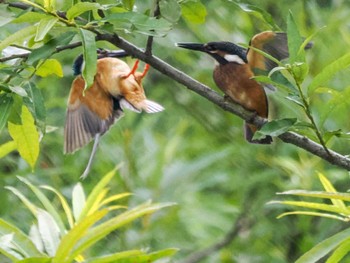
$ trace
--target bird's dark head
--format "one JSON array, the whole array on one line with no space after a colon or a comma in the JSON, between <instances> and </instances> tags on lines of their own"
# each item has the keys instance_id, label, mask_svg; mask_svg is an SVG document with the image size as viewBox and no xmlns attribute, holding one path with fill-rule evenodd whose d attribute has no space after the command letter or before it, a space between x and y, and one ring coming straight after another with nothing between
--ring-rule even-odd
<instances>
[{"instance_id":1,"label":"bird's dark head","mask_svg":"<svg viewBox=\"0 0 350 263\"><path fill-rule=\"evenodd\" d=\"M230 42L226 42L222 41L223 42L209 42L205 44L193 43L177 43L177 46L183 48L204 52L210 55L220 64L226 64L232 62L239 64L247 64L246 50L243 48L235 44Z\"/></svg>"}]
</instances>

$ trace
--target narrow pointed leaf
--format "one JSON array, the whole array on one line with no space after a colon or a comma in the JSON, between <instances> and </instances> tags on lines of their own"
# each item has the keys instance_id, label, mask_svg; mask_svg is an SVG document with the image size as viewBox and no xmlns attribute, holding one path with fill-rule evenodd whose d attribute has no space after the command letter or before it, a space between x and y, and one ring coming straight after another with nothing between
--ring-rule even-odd
<instances>
[{"instance_id":1,"label":"narrow pointed leaf","mask_svg":"<svg viewBox=\"0 0 350 263\"><path fill-rule=\"evenodd\" d=\"M46 189L55 193L59 199L63 208L64 212L65 210L66 217L68 221L70 228L72 228L74 224L74 220L72 211L69 206L67 201L63 195L55 189L49 186L43 185L45 186L40 186L41 188Z\"/></svg>"},{"instance_id":2,"label":"narrow pointed leaf","mask_svg":"<svg viewBox=\"0 0 350 263\"><path fill-rule=\"evenodd\" d=\"M348 239L346 240L340 244L340 246L336 249L334 251L331 256L327 259L326 263L334 263L341 262L341 261L349 252L350 243L350 239Z\"/></svg>"},{"instance_id":3,"label":"narrow pointed leaf","mask_svg":"<svg viewBox=\"0 0 350 263\"><path fill-rule=\"evenodd\" d=\"M42 41L46 35L52 28L56 23L58 20L58 18L54 17L51 17L47 18L41 19L37 27L37 31L34 40L36 42Z\"/></svg>"},{"instance_id":4,"label":"narrow pointed leaf","mask_svg":"<svg viewBox=\"0 0 350 263\"><path fill-rule=\"evenodd\" d=\"M323 174L319 173L318 172L318 176L323 186L327 192L337 193L336 189L335 189L331 183ZM345 203L341 200L337 199L331 199L332 203L336 206L342 209L346 209L346 207Z\"/></svg>"},{"instance_id":5,"label":"narrow pointed leaf","mask_svg":"<svg viewBox=\"0 0 350 263\"><path fill-rule=\"evenodd\" d=\"M0 145L0 159L4 157L10 153L11 152L17 149L17 146L15 142L14 141L10 141L4 144Z\"/></svg>"},{"instance_id":6,"label":"narrow pointed leaf","mask_svg":"<svg viewBox=\"0 0 350 263\"><path fill-rule=\"evenodd\" d=\"M72 194L72 200L73 214L76 221L81 217L82 212L86 206L86 200L84 190L81 184L82 183L78 183L74 186Z\"/></svg>"},{"instance_id":7,"label":"narrow pointed leaf","mask_svg":"<svg viewBox=\"0 0 350 263\"><path fill-rule=\"evenodd\" d=\"M2 129L3 129L7 122L11 109L13 103L13 99L12 95L5 93L4 94L0 94L0 133Z\"/></svg>"},{"instance_id":8,"label":"narrow pointed leaf","mask_svg":"<svg viewBox=\"0 0 350 263\"><path fill-rule=\"evenodd\" d=\"M71 251L75 246L79 240L86 236L86 231L93 225L101 219L108 213L108 209L104 209L84 218L84 219L72 228L62 239L57 251L56 257L53 259L52 263L58 263L71 262L79 253L72 257L71 255ZM72 258L71 261L68 260Z\"/></svg>"},{"instance_id":9,"label":"narrow pointed leaf","mask_svg":"<svg viewBox=\"0 0 350 263\"><path fill-rule=\"evenodd\" d=\"M307 211L294 211L292 212L288 212L280 214L277 218L279 219L286 216L293 215L300 215L315 216L322 217L326 218L339 220L342 221L347 222L350 220L344 217L338 216L333 214L323 213Z\"/></svg>"},{"instance_id":10,"label":"narrow pointed leaf","mask_svg":"<svg viewBox=\"0 0 350 263\"><path fill-rule=\"evenodd\" d=\"M54 219L49 213L41 209L38 209L37 215L38 223L38 227L45 249L49 256L55 256L57 248L58 248L60 241L59 228Z\"/></svg>"},{"instance_id":11,"label":"narrow pointed leaf","mask_svg":"<svg viewBox=\"0 0 350 263\"><path fill-rule=\"evenodd\" d=\"M290 11L287 18L287 32L288 40L289 60L291 64L292 64L297 61L301 62L305 61L305 52L301 51L299 52L300 47L302 43L303 42L296 24L292 13Z\"/></svg>"},{"instance_id":12,"label":"narrow pointed leaf","mask_svg":"<svg viewBox=\"0 0 350 263\"><path fill-rule=\"evenodd\" d=\"M26 235L19 229L16 226L12 225L4 220L0 218L0 235L2 236L8 234L13 234L12 244L16 247L16 250L22 252L20 253L28 257L43 256L45 256L40 252L38 251L36 247L32 242L27 235Z\"/></svg>"},{"instance_id":13,"label":"narrow pointed leaf","mask_svg":"<svg viewBox=\"0 0 350 263\"><path fill-rule=\"evenodd\" d=\"M36 30L36 26L30 26L25 28L24 28L12 34L5 39L1 41L0 42L0 51L12 44L23 42L25 39L35 35Z\"/></svg>"},{"instance_id":14,"label":"narrow pointed leaf","mask_svg":"<svg viewBox=\"0 0 350 263\"><path fill-rule=\"evenodd\" d=\"M79 221L85 217L89 212L91 208L92 208L97 197L101 192L107 186L110 181L115 175L116 171L119 167L117 167L111 171L104 176L93 189L89 195L86 201L86 203L82 211L77 219L77 221Z\"/></svg>"},{"instance_id":15,"label":"narrow pointed leaf","mask_svg":"<svg viewBox=\"0 0 350 263\"><path fill-rule=\"evenodd\" d=\"M350 194L346 193L332 193L319 191L315 191L295 190L291 190L289 191L282 192L280 193L276 193L279 195L288 195L305 196L318 198L327 199L336 199L350 202Z\"/></svg>"},{"instance_id":16,"label":"narrow pointed leaf","mask_svg":"<svg viewBox=\"0 0 350 263\"><path fill-rule=\"evenodd\" d=\"M9 190L19 198L28 209L34 216L35 218L37 215L37 206L36 206L23 195L20 191L13 187L8 186L4 187Z\"/></svg>"},{"instance_id":17,"label":"narrow pointed leaf","mask_svg":"<svg viewBox=\"0 0 350 263\"><path fill-rule=\"evenodd\" d=\"M131 251L126 251L115 253L116 254L107 255L99 257L95 257L88 260L87 259L86 263L92 262L90 263L107 263L116 262L117 260L121 260L127 258L137 256L145 253L139 250L129 250Z\"/></svg>"},{"instance_id":18,"label":"narrow pointed leaf","mask_svg":"<svg viewBox=\"0 0 350 263\"><path fill-rule=\"evenodd\" d=\"M90 31L82 29L79 29L79 33L83 46L84 67L82 73L83 77L85 81L85 89L89 88L92 84L93 83L96 72L96 68L97 56L96 49L95 34Z\"/></svg>"},{"instance_id":19,"label":"narrow pointed leaf","mask_svg":"<svg viewBox=\"0 0 350 263\"><path fill-rule=\"evenodd\" d=\"M74 5L67 11L66 15L69 20L71 20L80 15L88 11L102 9L102 7L101 5L97 3L87 2L78 2L78 3Z\"/></svg>"},{"instance_id":20,"label":"narrow pointed leaf","mask_svg":"<svg viewBox=\"0 0 350 263\"><path fill-rule=\"evenodd\" d=\"M9 122L8 125L8 129L11 136L15 142L18 150L22 158L27 161L33 170L39 154L39 135L36 129L33 118L26 106L22 106L22 111L21 116L22 124L20 125Z\"/></svg>"},{"instance_id":21,"label":"narrow pointed leaf","mask_svg":"<svg viewBox=\"0 0 350 263\"><path fill-rule=\"evenodd\" d=\"M325 256L340 244L349 238L350 234L350 229L345 229L347 230L342 231L327 239L321 242L303 255L295 262L297 263L312 263L316 262Z\"/></svg>"},{"instance_id":22,"label":"narrow pointed leaf","mask_svg":"<svg viewBox=\"0 0 350 263\"><path fill-rule=\"evenodd\" d=\"M65 233L65 227L63 222L60 216L55 208L52 204L52 200L49 200L42 192L39 188L35 186L26 179L22 177L18 177L19 179L29 187L40 201L44 207L47 212L52 216L59 227L60 231L62 234Z\"/></svg>"}]
</instances>

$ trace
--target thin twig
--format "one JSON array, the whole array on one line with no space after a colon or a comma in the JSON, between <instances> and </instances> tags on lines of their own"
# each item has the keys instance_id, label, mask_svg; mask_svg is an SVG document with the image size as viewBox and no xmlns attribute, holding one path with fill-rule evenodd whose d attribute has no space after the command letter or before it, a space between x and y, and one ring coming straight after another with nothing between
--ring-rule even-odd
<instances>
[{"instance_id":1,"label":"thin twig","mask_svg":"<svg viewBox=\"0 0 350 263\"><path fill-rule=\"evenodd\" d=\"M148 37L146 47L145 52L147 56L152 56L152 51L153 41L154 37L152 35ZM158 18L160 14L159 1L160 0L155 0L155 6L153 12L153 17Z\"/></svg>"}]
</instances>

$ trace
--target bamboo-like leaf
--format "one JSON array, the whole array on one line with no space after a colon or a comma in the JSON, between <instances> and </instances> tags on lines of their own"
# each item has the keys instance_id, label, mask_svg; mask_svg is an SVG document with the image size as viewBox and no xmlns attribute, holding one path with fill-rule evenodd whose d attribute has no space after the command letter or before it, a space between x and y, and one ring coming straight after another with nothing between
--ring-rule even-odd
<instances>
[{"instance_id":1,"label":"bamboo-like leaf","mask_svg":"<svg viewBox=\"0 0 350 263\"><path fill-rule=\"evenodd\" d=\"M273 202L269 202L269 204L281 204L295 206L307 208L310 208L324 211L338 213L348 215L350 215L350 210L346 208L342 208L331 205L319 203L310 202L300 201L271 201Z\"/></svg>"},{"instance_id":2,"label":"bamboo-like leaf","mask_svg":"<svg viewBox=\"0 0 350 263\"><path fill-rule=\"evenodd\" d=\"M88 215L93 213L99 209L101 203L104 199L108 193L109 189L105 188L103 189L102 189L100 193L97 196L94 203L92 205L88 213Z\"/></svg>"},{"instance_id":3,"label":"bamboo-like leaf","mask_svg":"<svg viewBox=\"0 0 350 263\"><path fill-rule=\"evenodd\" d=\"M312 263L316 262L325 256L331 251L338 246L344 241L349 239L350 233L350 229L346 229L321 242L303 255L294 263Z\"/></svg>"},{"instance_id":4,"label":"bamboo-like leaf","mask_svg":"<svg viewBox=\"0 0 350 263\"><path fill-rule=\"evenodd\" d=\"M44 18L39 22L34 40L36 42L42 41L47 34L52 28L56 23L58 20L58 18L54 17L47 17L49 18Z\"/></svg>"},{"instance_id":5,"label":"bamboo-like leaf","mask_svg":"<svg viewBox=\"0 0 350 263\"><path fill-rule=\"evenodd\" d=\"M25 178L18 176L19 180L27 185L33 192L40 201L45 208L46 211L51 215L58 226L59 226L60 232L62 235L64 234L66 230L63 222L59 214L55 208L52 204L52 201L47 198L38 187L35 186L31 183Z\"/></svg>"},{"instance_id":6,"label":"bamboo-like leaf","mask_svg":"<svg viewBox=\"0 0 350 263\"><path fill-rule=\"evenodd\" d=\"M304 50L303 50L299 52L300 47L302 43L303 42L296 24L292 14L290 11L287 18L287 32L288 40L289 60L291 65L295 62L304 62L305 60L305 54Z\"/></svg>"},{"instance_id":7,"label":"bamboo-like leaf","mask_svg":"<svg viewBox=\"0 0 350 263\"><path fill-rule=\"evenodd\" d=\"M7 122L11 109L13 103L13 99L12 95L5 93L4 94L0 94L0 133L2 129L3 129Z\"/></svg>"},{"instance_id":8,"label":"bamboo-like leaf","mask_svg":"<svg viewBox=\"0 0 350 263\"><path fill-rule=\"evenodd\" d=\"M59 228L54 219L49 213L44 210L40 209L38 209L37 213L38 225L38 229L42 239L45 249L49 256L55 256L56 252L57 249L60 243L60 241Z\"/></svg>"},{"instance_id":9,"label":"bamboo-like leaf","mask_svg":"<svg viewBox=\"0 0 350 263\"><path fill-rule=\"evenodd\" d=\"M144 252L140 250L132 250L128 251L125 251L99 257L95 257L88 260L87 259L86 263L92 262L90 263L105 263L116 262L117 260L121 260L127 258L136 256L144 254Z\"/></svg>"},{"instance_id":10,"label":"bamboo-like leaf","mask_svg":"<svg viewBox=\"0 0 350 263\"><path fill-rule=\"evenodd\" d=\"M46 189L55 193L59 199L63 208L64 212L65 210L66 217L68 221L70 228L72 228L74 224L74 220L72 211L69 206L67 201L63 195L55 189L49 186L43 185L45 186L40 186L41 188Z\"/></svg>"},{"instance_id":11,"label":"bamboo-like leaf","mask_svg":"<svg viewBox=\"0 0 350 263\"><path fill-rule=\"evenodd\" d=\"M319 173L318 174L319 180L320 180L324 188L327 192L337 193L336 189L335 189L331 183L323 174ZM346 209L346 205L345 204L342 200L336 199L331 199L332 203L336 206L342 209Z\"/></svg>"},{"instance_id":12,"label":"bamboo-like leaf","mask_svg":"<svg viewBox=\"0 0 350 263\"><path fill-rule=\"evenodd\" d=\"M72 262L75 257L81 253L78 253L71 257L71 251L75 246L79 240L86 236L86 231L93 225L101 219L108 213L108 209L97 211L97 212L88 216L83 219L77 224L63 237L59 246L57 250L56 256L51 263L66 263Z\"/></svg>"},{"instance_id":13,"label":"bamboo-like leaf","mask_svg":"<svg viewBox=\"0 0 350 263\"><path fill-rule=\"evenodd\" d=\"M17 251L18 251L23 255L27 257L35 257L44 256L36 247L32 242L28 236L26 235L19 229L15 226L11 224L0 218L0 235L2 236L8 234L13 234L12 244L13 244Z\"/></svg>"},{"instance_id":14,"label":"bamboo-like leaf","mask_svg":"<svg viewBox=\"0 0 350 263\"><path fill-rule=\"evenodd\" d=\"M22 123L21 125L15 124L11 122L8 123L8 129L11 136L16 143L18 151L23 159L26 160L33 170L39 154L39 135L34 124L34 120L32 116L27 107L23 105L22 110L21 117Z\"/></svg>"},{"instance_id":15,"label":"bamboo-like leaf","mask_svg":"<svg viewBox=\"0 0 350 263\"><path fill-rule=\"evenodd\" d=\"M124 193L120 194L114 195L104 199L100 204L100 208L101 207L110 203L131 195L131 193Z\"/></svg>"},{"instance_id":16,"label":"bamboo-like leaf","mask_svg":"<svg viewBox=\"0 0 350 263\"><path fill-rule=\"evenodd\" d=\"M51 263L52 259L47 257L33 257L25 259L18 261L15 262L17 263Z\"/></svg>"},{"instance_id":17,"label":"bamboo-like leaf","mask_svg":"<svg viewBox=\"0 0 350 263\"><path fill-rule=\"evenodd\" d=\"M78 222L84 218L88 213L89 215L90 210L94 205L95 201L97 197L101 192L107 186L110 181L115 175L116 171L119 167L119 166L117 167L105 175L97 184L93 189L89 195L87 199L84 207L79 216L79 217L76 218L77 222Z\"/></svg>"},{"instance_id":18,"label":"bamboo-like leaf","mask_svg":"<svg viewBox=\"0 0 350 263\"><path fill-rule=\"evenodd\" d=\"M321 72L315 76L311 82L308 87L308 93L310 97L315 90L315 89L322 85L324 85L333 78L335 74L344 69L348 68L350 65L350 53L347 53L330 64L323 68Z\"/></svg>"},{"instance_id":19,"label":"bamboo-like leaf","mask_svg":"<svg viewBox=\"0 0 350 263\"><path fill-rule=\"evenodd\" d=\"M2 158L11 152L17 149L17 146L15 142L14 141L10 141L4 144L0 145L0 159Z\"/></svg>"},{"instance_id":20,"label":"bamboo-like leaf","mask_svg":"<svg viewBox=\"0 0 350 263\"><path fill-rule=\"evenodd\" d=\"M148 202L137 207L113 218L108 220L109 221L104 222L97 226L92 228L84 237L79 244L75 248L68 261L74 259L77 255L81 253L104 237L113 231L145 215L153 213L158 210L166 207L174 205L173 203L155 204L151 204Z\"/></svg>"},{"instance_id":21,"label":"bamboo-like leaf","mask_svg":"<svg viewBox=\"0 0 350 263\"><path fill-rule=\"evenodd\" d=\"M83 187L82 187L81 183L77 183L74 187L72 193L72 200L73 214L76 221L78 221L79 218L81 218L81 214L84 209L86 205L86 199Z\"/></svg>"},{"instance_id":22,"label":"bamboo-like leaf","mask_svg":"<svg viewBox=\"0 0 350 263\"><path fill-rule=\"evenodd\" d=\"M341 262L342 259L349 253L350 243L350 239L348 239L344 241L339 245L339 247L335 249L331 256L327 259L326 263L336 263Z\"/></svg>"},{"instance_id":23,"label":"bamboo-like leaf","mask_svg":"<svg viewBox=\"0 0 350 263\"><path fill-rule=\"evenodd\" d=\"M18 190L16 188L9 186L4 187L9 190L19 198L28 209L34 216L35 218L37 215L37 210L38 208Z\"/></svg>"},{"instance_id":24,"label":"bamboo-like leaf","mask_svg":"<svg viewBox=\"0 0 350 263\"><path fill-rule=\"evenodd\" d=\"M336 199L350 202L350 194L346 193L332 193L319 191L315 191L295 190L291 190L289 191L282 192L280 193L276 193L279 195L289 195L302 196L319 198L326 199Z\"/></svg>"},{"instance_id":25,"label":"bamboo-like leaf","mask_svg":"<svg viewBox=\"0 0 350 263\"><path fill-rule=\"evenodd\" d=\"M96 68L97 56L96 49L95 34L90 31L82 29L79 29L79 33L83 46L84 67L82 71L82 75L85 81L85 89L89 88L93 83L96 72Z\"/></svg>"},{"instance_id":26,"label":"bamboo-like leaf","mask_svg":"<svg viewBox=\"0 0 350 263\"><path fill-rule=\"evenodd\" d=\"M12 44L19 43L32 36L34 36L34 35L36 31L36 26L30 26L25 28L24 28L12 34L5 39L0 42L0 51Z\"/></svg>"},{"instance_id":27,"label":"bamboo-like leaf","mask_svg":"<svg viewBox=\"0 0 350 263\"><path fill-rule=\"evenodd\" d=\"M349 220L349 219L344 217L338 216L333 214L316 212L306 211L294 211L292 212L288 212L280 214L277 218L279 219L286 216L291 215L300 215L315 216L322 217L326 218L339 220L344 222L348 222Z\"/></svg>"}]
</instances>

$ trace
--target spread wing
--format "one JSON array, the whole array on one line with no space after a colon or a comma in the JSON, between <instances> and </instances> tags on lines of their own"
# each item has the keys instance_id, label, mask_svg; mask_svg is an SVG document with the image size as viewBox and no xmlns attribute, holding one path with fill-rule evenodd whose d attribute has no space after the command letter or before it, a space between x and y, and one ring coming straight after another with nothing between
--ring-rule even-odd
<instances>
[{"instance_id":1,"label":"spread wing","mask_svg":"<svg viewBox=\"0 0 350 263\"><path fill-rule=\"evenodd\" d=\"M84 146L92 140L94 139L97 134L101 135L105 133L113 123L123 115L123 111L121 109L117 100L110 96L102 89L98 85L97 80L85 93L85 97L83 94L85 83L82 77L78 76L73 82L68 102L68 105L65 128L65 135L64 153L71 153Z\"/></svg>"},{"instance_id":2,"label":"spread wing","mask_svg":"<svg viewBox=\"0 0 350 263\"><path fill-rule=\"evenodd\" d=\"M266 31L256 35L252 38L250 42L250 46L263 51L268 54L279 60L282 60L289 57L288 46L287 37L286 33L278 32L278 33L270 31ZM248 49L247 53L247 57L248 63L252 69L258 69L264 71L269 71L275 67L276 67L276 63L269 59L263 56L263 55L252 49Z\"/></svg>"}]
</instances>

